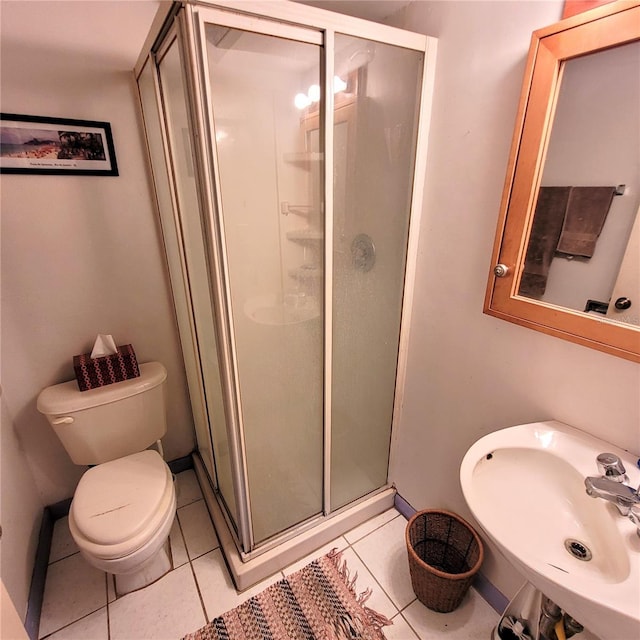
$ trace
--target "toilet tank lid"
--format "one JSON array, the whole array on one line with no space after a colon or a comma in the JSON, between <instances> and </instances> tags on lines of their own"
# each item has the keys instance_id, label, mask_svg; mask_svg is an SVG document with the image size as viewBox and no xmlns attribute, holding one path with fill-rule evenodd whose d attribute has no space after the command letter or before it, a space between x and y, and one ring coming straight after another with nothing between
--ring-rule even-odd
<instances>
[{"instance_id":1,"label":"toilet tank lid","mask_svg":"<svg viewBox=\"0 0 640 640\"><path fill-rule=\"evenodd\" d=\"M37 409L42 413L48 415L70 413L87 409L121 400L147 391L161 384L166 380L167 374L165 367L159 361L139 364L140 376L135 378L107 385L86 391L79 391L77 381L73 380L48 387L42 390L37 399Z\"/></svg>"}]
</instances>

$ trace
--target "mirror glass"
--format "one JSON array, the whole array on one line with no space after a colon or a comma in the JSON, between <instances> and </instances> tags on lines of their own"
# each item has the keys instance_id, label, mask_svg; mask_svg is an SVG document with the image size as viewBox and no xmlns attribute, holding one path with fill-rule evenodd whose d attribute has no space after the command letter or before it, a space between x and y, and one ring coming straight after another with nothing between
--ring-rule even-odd
<instances>
[{"instance_id":1,"label":"mirror glass","mask_svg":"<svg viewBox=\"0 0 640 640\"><path fill-rule=\"evenodd\" d=\"M538 195L518 292L521 296L619 322L640 325L640 263L637 258L640 239L637 232L631 237L640 204L640 41L566 60L562 63L561 82L546 153Z\"/></svg>"}]
</instances>

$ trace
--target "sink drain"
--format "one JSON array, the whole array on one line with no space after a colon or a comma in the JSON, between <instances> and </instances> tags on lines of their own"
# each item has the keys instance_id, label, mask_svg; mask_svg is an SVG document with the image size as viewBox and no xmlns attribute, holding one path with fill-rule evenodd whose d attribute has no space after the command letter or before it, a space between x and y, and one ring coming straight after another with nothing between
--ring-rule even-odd
<instances>
[{"instance_id":1,"label":"sink drain","mask_svg":"<svg viewBox=\"0 0 640 640\"><path fill-rule=\"evenodd\" d=\"M564 545L568 552L573 556L578 559L582 561L590 561L592 558L592 554L589 548L583 543L578 540L569 538L565 540Z\"/></svg>"}]
</instances>

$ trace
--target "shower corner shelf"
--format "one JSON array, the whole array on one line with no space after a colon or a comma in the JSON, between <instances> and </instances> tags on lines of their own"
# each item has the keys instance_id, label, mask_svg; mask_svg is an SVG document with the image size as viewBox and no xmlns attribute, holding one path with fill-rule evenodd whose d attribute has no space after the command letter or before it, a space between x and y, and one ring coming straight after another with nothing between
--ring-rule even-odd
<instances>
[{"instance_id":1,"label":"shower corner shelf","mask_svg":"<svg viewBox=\"0 0 640 640\"><path fill-rule=\"evenodd\" d=\"M320 280L323 276L323 269L318 265L301 265L300 267L294 268L288 270L288 275L292 278L299 281Z\"/></svg>"},{"instance_id":2,"label":"shower corner shelf","mask_svg":"<svg viewBox=\"0 0 640 640\"><path fill-rule=\"evenodd\" d=\"M309 205L297 205L291 204L286 201L280 202L280 210L281 214L286 216L290 214L308 218L315 217L319 217L322 213L322 208L315 208Z\"/></svg>"},{"instance_id":3,"label":"shower corner shelf","mask_svg":"<svg viewBox=\"0 0 640 640\"><path fill-rule=\"evenodd\" d=\"M308 170L313 164L321 162L324 160L324 154L321 152L292 152L283 154L283 160L288 163Z\"/></svg>"},{"instance_id":4,"label":"shower corner shelf","mask_svg":"<svg viewBox=\"0 0 640 640\"><path fill-rule=\"evenodd\" d=\"M324 235L322 231L313 229L303 229L286 232L286 237L288 240L297 242L308 243L320 242L324 239Z\"/></svg>"}]
</instances>

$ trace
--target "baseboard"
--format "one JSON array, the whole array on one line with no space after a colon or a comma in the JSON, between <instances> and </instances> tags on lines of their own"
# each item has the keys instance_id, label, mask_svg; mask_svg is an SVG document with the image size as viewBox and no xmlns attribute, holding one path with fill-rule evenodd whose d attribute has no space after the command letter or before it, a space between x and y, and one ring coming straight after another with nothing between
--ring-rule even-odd
<instances>
[{"instance_id":1,"label":"baseboard","mask_svg":"<svg viewBox=\"0 0 640 640\"><path fill-rule=\"evenodd\" d=\"M43 512L31 581L24 625L30 640L38 640L40 620L47 572L55 518L50 507L45 507Z\"/></svg>"},{"instance_id":2,"label":"baseboard","mask_svg":"<svg viewBox=\"0 0 640 640\"><path fill-rule=\"evenodd\" d=\"M472 585L483 598L497 613L502 614L505 610L510 600L500 592L488 579L482 572L478 572L475 577ZM413 507L400 495L396 493L394 504L395 508L408 520L418 511Z\"/></svg>"},{"instance_id":3,"label":"baseboard","mask_svg":"<svg viewBox=\"0 0 640 640\"><path fill-rule=\"evenodd\" d=\"M49 510L54 522L57 520L67 516L69 512L71 504L72 498L68 498L48 506L47 509Z\"/></svg>"},{"instance_id":4,"label":"baseboard","mask_svg":"<svg viewBox=\"0 0 640 640\"><path fill-rule=\"evenodd\" d=\"M25 628L30 640L38 640L40 619L42 608L47 571L55 521L67 516L69 513L72 497L44 507L29 593L25 623ZM191 454L167 463L172 473L177 474L194 467Z\"/></svg>"},{"instance_id":5,"label":"baseboard","mask_svg":"<svg viewBox=\"0 0 640 640\"><path fill-rule=\"evenodd\" d=\"M170 469L173 474L177 474L188 470L194 467L193 463L192 454L176 459L167 463Z\"/></svg>"},{"instance_id":6,"label":"baseboard","mask_svg":"<svg viewBox=\"0 0 640 640\"><path fill-rule=\"evenodd\" d=\"M473 584L474 587L483 598L495 611L501 615L504 613L509 603L509 599L496 588L486 577L483 573L479 572L475 577Z\"/></svg>"},{"instance_id":7,"label":"baseboard","mask_svg":"<svg viewBox=\"0 0 640 640\"><path fill-rule=\"evenodd\" d=\"M408 520L415 514L417 510L411 506L408 502L397 493L396 492L394 503L394 507Z\"/></svg>"}]
</instances>

